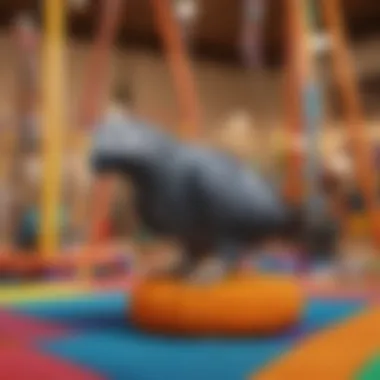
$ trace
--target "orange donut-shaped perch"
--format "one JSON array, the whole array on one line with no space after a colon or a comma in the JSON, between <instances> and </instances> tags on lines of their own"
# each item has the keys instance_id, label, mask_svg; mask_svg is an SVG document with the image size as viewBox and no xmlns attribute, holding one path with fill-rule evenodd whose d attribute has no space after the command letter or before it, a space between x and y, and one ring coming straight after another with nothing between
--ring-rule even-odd
<instances>
[{"instance_id":1,"label":"orange donut-shaped perch","mask_svg":"<svg viewBox=\"0 0 380 380\"><path fill-rule=\"evenodd\" d=\"M253 276L227 279L216 285L200 286L168 280L154 281L148 281L137 286L131 297L131 316L135 324L141 328L150 331L165 333L208 335L240 335L255 334L260 335L277 333L297 322L301 316L304 300L301 286L292 278L285 276Z\"/></svg>"}]
</instances>

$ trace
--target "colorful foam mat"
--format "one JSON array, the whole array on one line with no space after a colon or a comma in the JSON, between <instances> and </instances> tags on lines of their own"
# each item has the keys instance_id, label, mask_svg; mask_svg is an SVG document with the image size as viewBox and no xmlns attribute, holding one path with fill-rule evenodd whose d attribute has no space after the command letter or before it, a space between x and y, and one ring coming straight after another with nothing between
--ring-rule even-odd
<instances>
[{"instance_id":1,"label":"colorful foam mat","mask_svg":"<svg viewBox=\"0 0 380 380\"><path fill-rule=\"evenodd\" d=\"M51 380L61 379L160 380L172 379L191 380L197 379L204 380L216 379L225 380L255 379L294 380L330 380L351 379L378 380L380 343L380 310L363 300L354 299L309 299L301 324L277 336L268 338L179 338L148 334L136 329L128 318L128 297L120 292L108 293L81 294L71 297L41 302L34 299L15 305L4 307L0 315L0 378L16 380L20 379Z\"/></svg>"}]
</instances>

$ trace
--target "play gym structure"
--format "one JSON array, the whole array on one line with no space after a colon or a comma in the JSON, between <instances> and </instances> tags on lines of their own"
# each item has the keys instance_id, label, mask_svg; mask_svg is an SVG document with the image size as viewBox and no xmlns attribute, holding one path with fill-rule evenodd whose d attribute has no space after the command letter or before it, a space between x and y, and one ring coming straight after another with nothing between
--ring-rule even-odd
<instances>
[{"instance_id":1,"label":"play gym structure","mask_svg":"<svg viewBox=\"0 0 380 380\"><path fill-rule=\"evenodd\" d=\"M71 271L70 281L51 281L47 284L15 284L0 290L0 328L2 335L0 375L8 379L25 378L25 372L32 379L204 379L236 380L249 378L257 380L284 379L362 379L375 380L379 378L380 317L379 294L376 289L314 288L307 276L272 273L239 273L216 283L201 285L170 278L150 279L134 279L128 272L121 275L132 279L107 288L95 278L95 268L109 265L124 266L123 256L108 243L109 211L114 183L113 178L95 178L91 184L91 203L90 226L82 244L74 253L62 251L60 241L61 175L67 118L65 93L68 80L65 64L66 30L70 2L63 0L44 0L43 5L42 61L43 72L41 90L42 107L41 138L43 169L39 250L30 255L8 248L0 258L0 272L21 276L34 271L55 276L65 270ZM316 13L320 15L327 32L334 76L341 92L348 135L354 149L357 181L366 203L374 246L379 244L380 226L374 171L365 135L364 122L343 23L340 0L283 0L286 38L286 55L284 97L286 104L287 163L283 191L289 202L306 208L311 222L326 221L328 206L319 185L322 169L317 141L323 116L322 97L314 49L310 48L310 42L317 32ZM191 35L191 22L181 25L170 0L150 0L157 30L162 38L165 54L172 75L180 115L178 134L181 139L202 139L202 112L183 36ZM81 138L86 142L105 112L112 50L123 12L128 12L128 0L99 1L101 20L89 57L79 109L75 116ZM266 0L245 0L243 4L247 18L244 32L254 34L255 47L261 47L264 21L268 5ZM251 40L245 35L244 63L252 69L261 64L259 51L250 52ZM28 99L36 95L34 86L25 89ZM346 211L343 207L335 217L343 218ZM36 38L30 48L35 55ZM301 145L305 135L307 143L306 148ZM79 0L70 5L82 6ZM30 114L28 107L22 114Z\"/></svg>"}]
</instances>

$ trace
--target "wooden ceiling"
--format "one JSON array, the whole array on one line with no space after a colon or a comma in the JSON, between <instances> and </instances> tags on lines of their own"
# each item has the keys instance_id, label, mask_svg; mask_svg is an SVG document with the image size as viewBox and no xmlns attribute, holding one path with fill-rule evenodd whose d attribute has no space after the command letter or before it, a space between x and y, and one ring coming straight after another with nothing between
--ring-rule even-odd
<instances>
[{"instance_id":1,"label":"wooden ceiling","mask_svg":"<svg viewBox=\"0 0 380 380\"><path fill-rule=\"evenodd\" d=\"M198 23L194 53L200 58L221 60L235 63L239 61L239 55L237 45L239 36L242 0L199 0L202 5L201 16ZM125 0L126 4L122 30L119 35L119 42L128 46L157 48L161 45L154 26L152 11L148 0ZM374 34L380 33L380 0L342 0L344 12L352 39L365 38ZM283 10L282 6L283 0L268 0L268 16L265 33L265 56L268 64L280 62L283 41ZM70 32L78 38L91 38L94 32L99 15L99 5L102 0L92 0L89 10L84 13L70 13ZM3 27L7 26L18 12L28 10L38 13L38 6L41 1L35 0L0 0L0 22Z\"/></svg>"}]
</instances>

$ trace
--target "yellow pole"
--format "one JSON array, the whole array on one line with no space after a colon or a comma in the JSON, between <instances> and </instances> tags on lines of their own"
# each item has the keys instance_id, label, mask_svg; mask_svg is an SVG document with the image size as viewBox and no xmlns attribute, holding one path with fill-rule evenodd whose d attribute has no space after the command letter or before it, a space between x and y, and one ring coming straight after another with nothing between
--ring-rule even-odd
<instances>
[{"instance_id":1,"label":"yellow pole","mask_svg":"<svg viewBox=\"0 0 380 380\"><path fill-rule=\"evenodd\" d=\"M43 172L41 224L41 234L40 247L42 255L46 258L51 257L57 253L59 241L59 219L62 141L64 118L64 62L65 40L65 0L44 0L44 7L45 27L43 49L43 69L42 74L43 78L42 97L42 130L43 142L42 146Z\"/></svg>"}]
</instances>

